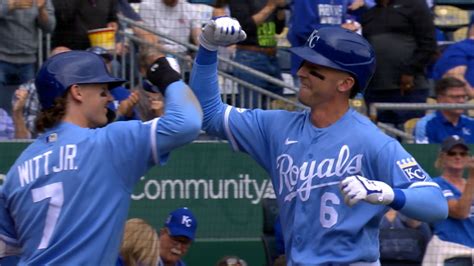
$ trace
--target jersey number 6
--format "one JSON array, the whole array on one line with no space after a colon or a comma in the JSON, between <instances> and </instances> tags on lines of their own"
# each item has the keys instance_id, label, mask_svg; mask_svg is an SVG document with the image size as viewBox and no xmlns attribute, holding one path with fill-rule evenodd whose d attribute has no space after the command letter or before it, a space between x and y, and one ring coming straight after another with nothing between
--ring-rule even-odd
<instances>
[{"instance_id":1,"label":"jersey number 6","mask_svg":"<svg viewBox=\"0 0 474 266\"><path fill-rule=\"evenodd\" d=\"M336 210L332 205L336 205L335 204L339 205L340 204L340 200L338 196L334 193L330 192L326 192L321 196L320 217L320 221L321 225L325 228L329 228L336 224L338 219L338 214Z\"/></svg>"}]
</instances>

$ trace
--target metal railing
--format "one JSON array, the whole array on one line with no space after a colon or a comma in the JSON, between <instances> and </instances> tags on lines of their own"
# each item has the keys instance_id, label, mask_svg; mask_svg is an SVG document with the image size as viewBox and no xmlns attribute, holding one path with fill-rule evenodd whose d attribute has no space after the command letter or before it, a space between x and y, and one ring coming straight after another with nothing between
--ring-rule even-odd
<instances>
[{"instance_id":1,"label":"metal railing","mask_svg":"<svg viewBox=\"0 0 474 266\"><path fill-rule=\"evenodd\" d=\"M398 129L391 125L377 121L377 115L378 111L387 110L395 111L408 110L416 110L420 111L435 110L441 110L458 109L467 110L474 109L474 103L457 104L443 103L434 103L436 104L428 103L372 103L369 108L369 115L372 121L374 121L377 125L380 128L390 135L402 138L403 141L408 142L414 142L414 137L406 132L402 130Z\"/></svg>"},{"instance_id":2,"label":"metal railing","mask_svg":"<svg viewBox=\"0 0 474 266\"><path fill-rule=\"evenodd\" d=\"M369 115L372 120L377 122L377 112L380 110L422 110L420 111L427 110L438 110L457 109L461 109L465 110L474 109L474 103L457 104L441 103L429 104L431 103L372 103L369 108Z\"/></svg>"},{"instance_id":3,"label":"metal railing","mask_svg":"<svg viewBox=\"0 0 474 266\"><path fill-rule=\"evenodd\" d=\"M229 80L246 89L257 92L258 96L258 107L270 108L270 102L265 106L261 105L262 96L266 96L271 99L281 101L297 109L305 107L297 101L289 99L285 97L268 91L263 88L254 85L250 83L234 77L225 71L219 70L218 75L225 80ZM292 84L288 84L281 80L241 64L235 62L218 54L219 61L225 63L235 69L239 69L249 74L262 79L277 86L286 89L296 93L299 90ZM168 36L141 23L136 22L121 15L119 15L119 20L124 28L131 27L136 27L156 35L161 38L171 41L183 46L192 51L198 51L198 46L188 43L182 42ZM129 40L142 45L152 46L160 49L159 45L151 43L132 34L124 31L119 31L120 35L124 36L124 41ZM232 101L231 104L236 104L239 99L241 104L244 100L241 94L237 96L239 90L230 92ZM192 61L187 57L186 57L181 54L166 50L162 52L176 57L183 61ZM130 62L134 56L134 54L130 52ZM230 93L228 92L223 93L223 97ZM250 106L252 102L252 98L250 98ZM130 82L134 82L131 78Z\"/></svg>"}]
</instances>

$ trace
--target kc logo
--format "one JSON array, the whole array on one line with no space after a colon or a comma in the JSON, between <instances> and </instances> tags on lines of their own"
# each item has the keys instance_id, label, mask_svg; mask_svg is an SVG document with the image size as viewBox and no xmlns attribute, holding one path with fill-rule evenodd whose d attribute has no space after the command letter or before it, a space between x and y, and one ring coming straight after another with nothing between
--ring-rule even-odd
<instances>
[{"instance_id":1,"label":"kc logo","mask_svg":"<svg viewBox=\"0 0 474 266\"><path fill-rule=\"evenodd\" d=\"M417 163L415 159L412 156L411 158L407 158L402 160L397 161L397 163L400 168L404 173L406 177L410 180L416 179L418 180L422 180L426 179L426 176L424 172Z\"/></svg>"},{"instance_id":2,"label":"kc logo","mask_svg":"<svg viewBox=\"0 0 474 266\"><path fill-rule=\"evenodd\" d=\"M181 223L187 227L191 227L192 219L188 216L184 215L183 214Z\"/></svg>"},{"instance_id":3,"label":"kc logo","mask_svg":"<svg viewBox=\"0 0 474 266\"><path fill-rule=\"evenodd\" d=\"M315 41L316 42L319 40L320 36L318 34L318 30L314 30L311 34L307 40L307 43L308 47L312 48L316 45Z\"/></svg>"}]
</instances>

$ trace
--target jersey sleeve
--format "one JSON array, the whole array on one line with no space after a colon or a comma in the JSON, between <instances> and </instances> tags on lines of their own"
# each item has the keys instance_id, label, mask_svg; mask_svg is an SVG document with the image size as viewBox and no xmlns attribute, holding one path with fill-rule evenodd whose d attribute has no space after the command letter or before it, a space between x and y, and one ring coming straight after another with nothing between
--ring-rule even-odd
<instances>
[{"instance_id":1,"label":"jersey sleeve","mask_svg":"<svg viewBox=\"0 0 474 266\"><path fill-rule=\"evenodd\" d=\"M14 223L7 209L5 204L6 204L4 196L1 187L0 189L0 258L8 256L17 255L21 252L16 236Z\"/></svg>"},{"instance_id":2,"label":"jersey sleeve","mask_svg":"<svg viewBox=\"0 0 474 266\"><path fill-rule=\"evenodd\" d=\"M108 143L109 149L115 158L118 158L118 163L130 165L127 180L127 184L134 184L138 178L154 165L166 163L169 153L174 149L189 143L197 137L200 131L202 120L202 111L200 106L191 90L180 80L169 85L166 91L165 104L165 111L163 116L146 122L136 121L116 122L109 125L105 131L107 133L103 137ZM129 163L133 159L133 164ZM140 160L135 159L138 156Z\"/></svg>"},{"instance_id":3,"label":"jersey sleeve","mask_svg":"<svg viewBox=\"0 0 474 266\"><path fill-rule=\"evenodd\" d=\"M377 158L378 172L377 176L381 177L383 181L389 184L394 188L396 207L391 205L394 209L398 210L403 214L409 217L420 221L429 222L435 222L446 218L448 214L447 203L437 183L432 180L432 179L408 152L403 148L397 140L392 140L382 147Z\"/></svg>"},{"instance_id":4,"label":"jersey sleeve","mask_svg":"<svg viewBox=\"0 0 474 266\"><path fill-rule=\"evenodd\" d=\"M277 120L277 111L265 111L258 109L251 110L232 107L233 106L227 106L223 118L223 122L225 129L227 138L234 151L241 151L247 153L266 169L270 169L270 147L271 149L270 140L274 138L268 135L272 133L272 121Z\"/></svg>"},{"instance_id":5,"label":"jersey sleeve","mask_svg":"<svg viewBox=\"0 0 474 266\"><path fill-rule=\"evenodd\" d=\"M391 140L380 149L376 158L378 167L375 176L380 178L385 182L391 185L392 187L404 189L414 185L433 186L438 187L438 185L434 182L428 174L417 162L414 157L407 152L400 144L397 140Z\"/></svg>"},{"instance_id":6,"label":"jersey sleeve","mask_svg":"<svg viewBox=\"0 0 474 266\"><path fill-rule=\"evenodd\" d=\"M271 122L275 117L277 111L265 111L258 109L251 110L247 109L236 108L223 103L220 97L218 85L217 72L217 64L202 65L195 61L192 71L190 85L196 95L202 106L204 115L203 128L208 134L228 140L234 151L239 151L246 152L267 170L269 166L269 139L268 132L271 132Z\"/></svg>"}]
</instances>

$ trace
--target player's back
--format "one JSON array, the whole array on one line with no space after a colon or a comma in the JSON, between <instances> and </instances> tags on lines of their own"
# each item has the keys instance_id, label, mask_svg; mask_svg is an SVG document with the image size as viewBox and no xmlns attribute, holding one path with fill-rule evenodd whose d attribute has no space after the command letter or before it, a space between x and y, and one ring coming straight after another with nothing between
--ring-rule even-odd
<instances>
[{"instance_id":1,"label":"player's back","mask_svg":"<svg viewBox=\"0 0 474 266\"><path fill-rule=\"evenodd\" d=\"M148 168L147 152L143 152L143 163L128 163L124 152L117 152L121 146L126 151L127 144L116 144L111 141L120 141L120 134L114 131L119 127L110 127L95 130L82 128L63 122L59 127L42 135L23 152L7 175L3 191L7 207L14 222L10 231L15 234L23 248L23 253L21 263L38 265L43 264L93 265L110 264L116 260L130 201L130 195L133 184Z\"/></svg>"}]
</instances>

